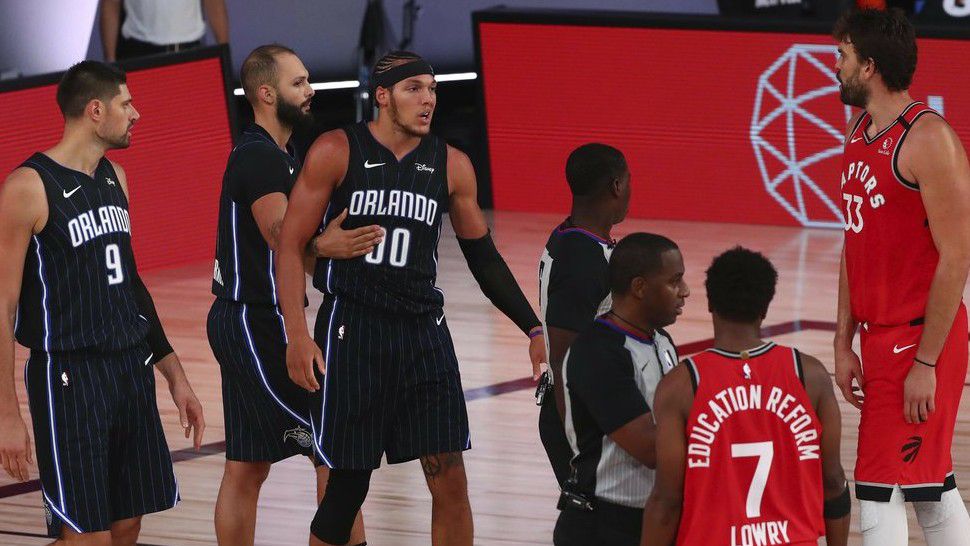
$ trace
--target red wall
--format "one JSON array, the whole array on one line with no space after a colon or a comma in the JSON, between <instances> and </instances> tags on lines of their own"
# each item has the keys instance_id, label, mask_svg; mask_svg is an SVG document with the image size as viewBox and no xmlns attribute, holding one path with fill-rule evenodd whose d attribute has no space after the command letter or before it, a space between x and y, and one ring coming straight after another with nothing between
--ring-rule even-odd
<instances>
[{"instance_id":1,"label":"red wall","mask_svg":"<svg viewBox=\"0 0 970 546\"><path fill-rule=\"evenodd\" d=\"M777 33L523 24L484 22L479 26L494 204L498 210L568 212L570 197L564 178L564 163L571 150L582 143L596 141L616 146L626 154L633 178L632 217L787 225L841 225L841 200L837 198L841 143L849 113L839 101L834 78L834 41L826 36ZM923 102L931 95L942 98L945 115L966 143L970 143L970 93L966 92L966 75L970 73L970 42L924 38L919 43L920 61L911 94ZM764 77L781 95L782 102L763 87L762 100L756 109L760 78L777 62L777 70ZM764 124L764 118L784 104L783 114ZM772 182L776 197L766 189L765 178ZM768 146L773 146L783 159L771 155ZM758 152L764 160L764 175L759 165ZM793 65L796 78L787 78ZM817 154L818 161L804 162Z\"/></svg>"},{"instance_id":2,"label":"red wall","mask_svg":"<svg viewBox=\"0 0 970 546\"><path fill-rule=\"evenodd\" d=\"M215 230L222 173L232 144L221 64L218 57L161 67L133 71L128 74L128 85L141 118L134 127L131 148L108 153L111 159L120 163L128 175L133 242L139 269L144 270L212 259L214 255ZM44 151L59 140L64 123L55 101L56 84L0 94L0 170L5 176L35 151Z\"/></svg>"}]
</instances>

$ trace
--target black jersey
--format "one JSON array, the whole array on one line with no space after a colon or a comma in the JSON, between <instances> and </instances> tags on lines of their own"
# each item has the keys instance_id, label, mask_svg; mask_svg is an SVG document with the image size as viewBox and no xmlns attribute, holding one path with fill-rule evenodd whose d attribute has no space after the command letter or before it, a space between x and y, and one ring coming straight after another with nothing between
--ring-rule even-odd
<instances>
[{"instance_id":1,"label":"black jersey","mask_svg":"<svg viewBox=\"0 0 970 546\"><path fill-rule=\"evenodd\" d=\"M134 346L145 338L150 324L139 312L130 280L136 272L131 244L128 201L110 162L102 157L92 177L63 166L41 153L36 153L21 165L39 172L44 187L49 211L45 227L31 238L27 251L15 330L18 343L34 350L52 352L91 348L109 351L119 350Z\"/></svg>"},{"instance_id":2,"label":"black jersey","mask_svg":"<svg viewBox=\"0 0 970 546\"><path fill-rule=\"evenodd\" d=\"M219 298L250 304L277 304L275 277L274 252L266 242L252 213L252 204L265 195L278 192L289 195L301 167L291 148L288 152L280 149L270 135L260 125L252 124L242 134L237 144L230 154L224 174L220 202L212 293Z\"/></svg>"},{"instance_id":3,"label":"black jersey","mask_svg":"<svg viewBox=\"0 0 970 546\"><path fill-rule=\"evenodd\" d=\"M544 327L552 326L580 333L599 315L609 310L612 304L608 283L608 262L615 242L604 239L574 224L570 217L554 229L547 242L539 264L540 310Z\"/></svg>"},{"instance_id":4,"label":"black jersey","mask_svg":"<svg viewBox=\"0 0 970 546\"><path fill-rule=\"evenodd\" d=\"M437 247L440 236L442 215L447 209L449 195L447 179L447 146L443 140L433 135L425 136L416 148L400 161L374 138L366 122L345 127L350 149L347 175L333 194L325 216L325 223L348 208L348 217L342 227L350 229L373 224L381 225L386 231L384 239L370 254L349 260L318 260L314 276L314 287L339 298L346 298L365 306L393 313L422 313L442 308L444 295L435 285L437 269Z\"/></svg>"}]
</instances>

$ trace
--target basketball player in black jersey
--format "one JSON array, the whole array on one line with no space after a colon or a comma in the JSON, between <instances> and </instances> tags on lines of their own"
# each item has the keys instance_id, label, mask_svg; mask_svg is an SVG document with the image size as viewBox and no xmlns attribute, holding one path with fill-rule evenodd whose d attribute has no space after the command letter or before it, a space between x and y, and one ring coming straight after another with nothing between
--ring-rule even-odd
<instances>
[{"instance_id":1,"label":"basketball player in black jersey","mask_svg":"<svg viewBox=\"0 0 970 546\"><path fill-rule=\"evenodd\" d=\"M469 431L457 360L442 310L443 295L435 286L442 214L447 210L468 264L485 295L531 339L530 354L536 379L545 356L540 323L493 244L477 200L474 172L468 157L429 132L436 101L434 73L428 63L411 52L392 52L376 63L373 92L379 109L379 119L323 134L312 146L292 193L280 237L278 287L288 335L287 362L290 378L308 390L321 390L322 403L315 408L312 423L317 455L332 469L326 493L311 527L311 544L346 544L353 519L367 492L371 471L379 466L383 454L391 464L420 459L433 500L432 541L435 545L471 545L473 533L462 451L470 447ZM346 208L345 228L377 223L385 230L384 240L369 255L349 260L318 260L313 283L327 295L317 317L314 343L303 319L304 278L301 251L319 227L332 221Z\"/></svg>"},{"instance_id":2,"label":"basketball player in black jersey","mask_svg":"<svg viewBox=\"0 0 970 546\"><path fill-rule=\"evenodd\" d=\"M546 336L549 369L555 396L544 396L539 418L540 437L560 487L568 477L573 453L564 430L565 398L562 383L562 364L567 350L577 336L597 317L610 309L611 302L607 271L614 243L611 237L611 228L625 218L630 200L630 172L621 150L603 144L592 143L579 146L568 156L565 173L572 196L571 215L554 229L547 242L539 266L540 290L540 314Z\"/></svg>"},{"instance_id":3,"label":"basketball player in black jersey","mask_svg":"<svg viewBox=\"0 0 970 546\"><path fill-rule=\"evenodd\" d=\"M215 511L216 534L220 544L235 546L253 545L258 495L273 463L299 453L313 458L308 393L288 379L285 360L286 341L282 318L278 310L274 276L274 255L289 193L301 167L289 140L294 130L311 124L310 102L314 92L308 81L308 72L297 55L285 46L276 44L257 47L242 63L241 81L256 121L244 130L228 160L221 197L212 292L216 297L208 317L208 339L221 368L226 435L226 464ZM346 231L335 221L307 247L316 255L346 258L367 254L381 239L381 229L375 225ZM327 477L327 466L318 465L318 497L322 497ZM352 544L363 543L363 526L359 520Z\"/></svg>"},{"instance_id":4,"label":"basketball player in black jersey","mask_svg":"<svg viewBox=\"0 0 970 546\"><path fill-rule=\"evenodd\" d=\"M30 457L29 437L21 417L13 383L14 331L18 342L31 350L25 375L49 534L60 544L134 545L138 537L141 515L172 508L180 497L156 404L153 363L167 380L187 436L195 428L195 446L199 447L204 423L200 405L165 338L149 295L137 273L131 245L126 174L120 166L103 157L107 150L128 147L134 122L139 118L120 69L86 60L68 70L57 88L57 101L66 122L62 139L53 148L32 156L8 177L0 193L0 242L5 254L0 266L0 452L5 470L17 479L27 480Z\"/></svg>"}]
</instances>

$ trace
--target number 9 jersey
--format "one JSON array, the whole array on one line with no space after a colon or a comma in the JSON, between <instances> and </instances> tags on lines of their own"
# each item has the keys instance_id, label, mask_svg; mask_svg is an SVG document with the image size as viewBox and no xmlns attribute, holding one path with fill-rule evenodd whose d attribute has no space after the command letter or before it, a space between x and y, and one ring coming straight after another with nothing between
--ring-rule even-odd
<instances>
[{"instance_id":1,"label":"number 9 jersey","mask_svg":"<svg viewBox=\"0 0 970 546\"><path fill-rule=\"evenodd\" d=\"M110 161L102 157L92 177L61 165L42 153L36 153L21 165L36 171L42 180L47 200L48 218L43 230L31 237L25 260L16 329L16 339L22 345L36 351L57 352L93 348L105 351L116 351L135 346L144 339L148 330L148 322L139 312L130 281L136 270L131 243L128 202Z\"/></svg>"},{"instance_id":2,"label":"number 9 jersey","mask_svg":"<svg viewBox=\"0 0 970 546\"><path fill-rule=\"evenodd\" d=\"M447 146L443 140L431 134L424 137L415 149L399 160L373 137L365 121L345 128L350 151L347 173L343 181L334 191L324 218L324 226L346 208L349 214L342 228L351 229L376 224L385 230L384 240L370 254L349 260L320 259L317 263L314 275L314 286L325 293L357 304L391 313L426 313L443 307L443 294L435 285L437 269L437 248L440 237L442 214L447 210L449 195L447 176Z\"/></svg>"},{"instance_id":3,"label":"number 9 jersey","mask_svg":"<svg viewBox=\"0 0 970 546\"><path fill-rule=\"evenodd\" d=\"M771 343L738 354L713 348L686 360L696 392L686 427L686 454L683 510L676 545L683 546L815 545L824 532L821 462L821 426L803 384L800 356L797 350Z\"/></svg>"}]
</instances>

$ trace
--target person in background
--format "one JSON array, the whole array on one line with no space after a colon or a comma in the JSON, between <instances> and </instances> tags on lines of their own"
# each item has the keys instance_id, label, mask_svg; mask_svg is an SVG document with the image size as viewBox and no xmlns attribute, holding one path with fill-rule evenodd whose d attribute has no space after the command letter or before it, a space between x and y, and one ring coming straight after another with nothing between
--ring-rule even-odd
<instances>
[{"instance_id":1,"label":"person in background","mask_svg":"<svg viewBox=\"0 0 970 546\"><path fill-rule=\"evenodd\" d=\"M206 21L211 28L217 44L227 44L229 39L229 26L225 0L100 0L99 21L102 44L106 61L110 62L149 55L178 52L200 46L206 31Z\"/></svg>"}]
</instances>

